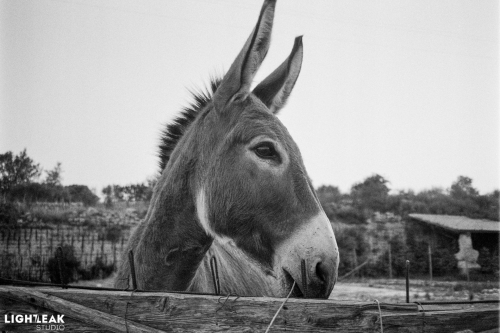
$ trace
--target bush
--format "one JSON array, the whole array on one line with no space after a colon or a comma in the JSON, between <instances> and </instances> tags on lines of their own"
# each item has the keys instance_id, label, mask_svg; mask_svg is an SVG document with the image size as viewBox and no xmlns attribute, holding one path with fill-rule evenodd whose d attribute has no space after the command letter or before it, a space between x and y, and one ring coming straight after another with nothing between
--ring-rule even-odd
<instances>
[{"instance_id":1,"label":"bush","mask_svg":"<svg viewBox=\"0 0 500 333\"><path fill-rule=\"evenodd\" d=\"M455 252L453 248L445 247L438 247L433 250L432 256L433 276L439 276L452 275L458 272L457 261L454 255Z\"/></svg>"},{"instance_id":2,"label":"bush","mask_svg":"<svg viewBox=\"0 0 500 333\"><path fill-rule=\"evenodd\" d=\"M20 217L20 213L14 204L9 202L0 202L0 224L15 225Z\"/></svg>"},{"instance_id":3,"label":"bush","mask_svg":"<svg viewBox=\"0 0 500 333\"><path fill-rule=\"evenodd\" d=\"M485 247L482 247L479 252L478 263L481 267L481 273L486 274L492 274L498 277L499 273L499 259L498 250L491 253L489 249Z\"/></svg>"},{"instance_id":4,"label":"bush","mask_svg":"<svg viewBox=\"0 0 500 333\"><path fill-rule=\"evenodd\" d=\"M76 257L74 253L74 248L70 245L61 245L62 252L62 256L60 256L60 251L56 250L54 256L49 259L47 263L47 269L49 276L51 282L58 284L67 284L71 282L77 281L80 264ZM59 268L59 260L60 261L61 271Z\"/></svg>"},{"instance_id":5,"label":"bush","mask_svg":"<svg viewBox=\"0 0 500 333\"><path fill-rule=\"evenodd\" d=\"M363 212L351 206L341 206L335 213L335 218L347 224L366 224L367 220Z\"/></svg>"},{"instance_id":6,"label":"bush","mask_svg":"<svg viewBox=\"0 0 500 333\"><path fill-rule=\"evenodd\" d=\"M401 236L394 236L387 241L391 245L392 266L391 264L393 277L401 277L405 276L406 268L406 262L408 255L408 250L406 245ZM385 277L389 275L389 254L388 249L376 260L370 262L367 266L363 268L363 274L364 274L370 277L378 277L383 276Z\"/></svg>"},{"instance_id":7,"label":"bush","mask_svg":"<svg viewBox=\"0 0 500 333\"><path fill-rule=\"evenodd\" d=\"M113 243L117 243L120 239L122 235L122 228L118 225L111 225L107 227L105 231L104 239Z\"/></svg>"},{"instance_id":8,"label":"bush","mask_svg":"<svg viewBox=\"0 0 500 333\"><path fill-rule=\"evenodd\" d=\"M53 224L55 225L68 223L69 219L71 215L72 211L68 209L61 209L50 207L36 206L32 206L28 211L33 218L43 222Z\"/></svg>"},{"instance_id":9,"label":"bush","mask_svg":"<svg viewBox=\"0 0 500 333\"><path fill-rule=\"evenodd\" d=\"M22 183L12 187L8 193L9 199L12 201L25 202L29 203L38 202L70 202L70 195L68 190L62 186L53 185L36 183Z\"/></svg>"},{"instance_id":10,"label":"bush","mask_svg":"<svg viewBox=\"0 0 500 333\"><path fill-rule=\"evenodd\" d=\"M367 251L369 248L365 238L366 228L348 227L347 228L337 229L335 231L335 236L338 244L340 260L339 267L339 276L343 275L355 268L356 263L354 260L354 251L356 254L358 266L366 259L367 255L371 255Z\"/></svg>"},{"instance_id":11,"label":"bush","mask_svg":"<svg viewBox=\"0 0 500 333\"><path fill-rule=\"evenodd\" d=\"M113 263L109 264L104 263L103 259L100 257L96 257L95 263L87 269L80 269L78 273L83 280L104 279L111 275L115 271L115 266Z\"/></svg>"},{"instance_id":12,"label":"bush","mask_svg":"<svg viewBox=\"0 0 500 333\"><path fill-rule=\"evenodd\" d=\"M99 201L99 197L94 194L87 186L83 185L71 185L64 188L68 190L71 202L81 202L86 206L93 206Z\"/></svg>"},{"instance_id":13,"label":"bush","mask_svg":"<svg viewBox=\"0 0 500 333\"><path fill-rule=\"evenodd\" d=\"M6 278L11 279L15 279L19 276L15 273L18 272L17 267L17 262L16 255L12 253L9 253L5 252L1 254L0 267L0 276Z\"/></svg>"}]
</instances>

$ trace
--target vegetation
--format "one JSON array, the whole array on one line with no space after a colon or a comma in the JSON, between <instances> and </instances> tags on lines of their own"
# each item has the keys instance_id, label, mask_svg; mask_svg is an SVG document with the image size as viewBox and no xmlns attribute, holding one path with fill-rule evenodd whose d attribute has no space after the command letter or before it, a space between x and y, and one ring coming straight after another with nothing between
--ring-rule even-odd
<instances>
[{"instance_id":1,"label":"vegetation","mask_svg":"<svg viewBox=\"0 0 500 333\"><path fill-rule=\"evenodd\" d=\"M114 263L108 264L105 263L102 257L96 257L95 261L89 268L81 268L81 262L75 257L75 249L70 245L61 245L60 250L56 251L53 257L49 259L46 266L50 281L57 284L66 284L77 281L82 280L102 279L106 278L112 274L115 268Z\"/></svg>"},{"instance_id":2,"label":"vegetation","mask_svg":"<svg viewBox=\"0 0 500 333\"><path fill-rule=\"evenodd\" d=\"M149 202L152 196L154 187L158 180L158 176L152 177L147 180L146 183L131 184L123 186L114 184L115 185L109 185L102 189L102 193L105 197L104 203L108 207L112 207L115 203L122 202Z\"/></svg>"},{"instance_id":3,"label":"vegetation","mask_svg":"<svg viewBox=\"0 0 500 333\"><path fill-rule=\"evenodd\" d=\"M377 214L385 214L385 219L394 222L405 220L408 214L414 213L459 215L482 219L499 220L499 190L484 195L474 188L472 178L459 176L448 189L434 188L417 192L409 190L395 192L391 190L389 181L376 173L353 185L348 193L342 193L337 186L325 185L317 189L318 198L327 216L333 223L341 257L339 276L345 274L357 266L368 261L357 274L365 277L387 276L391 274L395 277L404 275L406 259L411 261L413 274L422 275L429 274L428 253L429 240L421 237L422 233L409 224L397 232L389 231L392 226L379 224L375 229L372 222ZM63 168L59 161L52 170L45 171L23 151L16 155L10 152L0 154L0 224L9 227L19 227L19 220L24 223L39 222L55 225L61 224L91 226L108 220L111 215L131 209L137 218L144 218L158 178L154 176L143 183L124 185L113 184L102 189L106 214L100 209L90 208L96 212L89 214L81 214L85 207L46 207L36 203L80 203L85 206L95 206L100 199L85 185L62 185ZM458 250L456 241L438 238L432 246L433 276L456 274L456 262L454 255ZM88 278L106 276L113 268L97 258L91 269L84 272L77 261L73 261L71 248L64 248L67 262L70 266L67 278ZM480 276L498 276L498 249L481 248L478 262L481 266ZM105 241L116 243L122 236L122 226L109 224L102 236ZM58 280L57 276L51 274L51 279ZM53 260L49 270L55 268Z\"/></svg>"},{"instance_id":4,"label":"vegetation","mask_svg":"<svg viewBox=\"0 0 500 333\"><path fill-rule=\"evenodd\" d=\"M482 195L473 187L471 177L459 176L456 181L452 183L450 188L446 190L435 188L417 193L411 190L407 191L400 191L395 194L390 194L389 181L379 175L375 174L352 186L350 193L341 193L337 187L331 186L322 186L318 188L318 197L328 217L332 220L341 220L346 223L357 224L363 224L371 217L374 212L389 212L404 217L411 213L439 214L448 215L460 215L480 219L499 220L499 191L497 190L491 193Z\"/></svg>"},{"instance_id":5,"label":"vegetation","mask_svg":"<svg viewBox=\"0 0 500 333\"><path fill-rule=\"evenodd\" d=\"M69 245L61 245L55 253L53 257L49 259L47 265L47 269L49 276L51 282L58 284L67 284L78 280L77 276L80 263L76 257L74 252L75 252L73 247Z\"/></svg>"},{"instance_id":6,"label":"vegetation","mask_svg":"<svg viewBox=\"0 0 500 333\"><path fill-rule=\"evenodd\" d=\"M100 200L86 185L78 185L62 186L62 167L60 162L51 170L45 171L47 177L40 181L39 178L42 173L42 168L30 158L29 158L25 149L16 156L10 151L0 155L0 196L2 202L22 202L30 204L36 202L80 202L87 206L93 206Z\"/></svg>"},{"instance_id":7,"label":"vegetation","mask_svg":"<svg viewBox=\"0 0 500 333\"><path fill-rule=\"evenodd\" d=\"M39 164L35 164L33 160L27 156L26 149L16 156L10 151L4 154L0 154L0 189L1 193L8 192L13 187L20 184L29 183L38 178L41 173L41 169Z\"/></svg>"},{"instance_id":8,"label":"vegetation","mask_svg":"<svg viewBox=\"0 0 500 333\"><path fill-rule=\"evenodd\" d=\"M81 280L85 280L104 279L110 276L114 271L116 267L114 263L106 264L102 258L103 257L96 257L95 263L91 265L88 269L78 269L78 273Z\"/></svg>"},{"instance_id":9,"label":"vegetation","mask_svg":"<svg viewBox=\"0 0 500 333\"><path fill-rule=\"evenodd\" d=\"M474 188L472 178L461 176L446 190L435 188L417 193L413 191L400 191L391 195L390 182L381 176L375 174L353 185L349 193L341 193L336 186L320 186L317 191L319 200L327 215L336 227L335 231L341 258L339 269L339 277L369 259L371 260L357 273L363 277L389 276L389 262L390 260L393 277L404 276L406 260L410 260L412 274L421 275L429 274L428 246L431 235L427 235L414 224L405 224L405 229L391 234L390 225L384 226L380 225L378 230L370 227L369 221L374 221L374 216L380 213L385 214L385 220L390 220L389 216L393 216L393 222L405 220L408 214L416 213L452 215L460 215L478 219L498 220L499 208L499 194L498 190L488 194L482 195ZM433 276L457 275L456 261L454 254L458 252L457 239L435 236L432 246ZM498 279L498 249L493 251L484 248L480 252L478 262L482 267L480 275ZM374 242L387 244L388 249L381 249L369 244L370 239ZM482 276L475 276L477 280Z\"/></svg>"}]
</instances>

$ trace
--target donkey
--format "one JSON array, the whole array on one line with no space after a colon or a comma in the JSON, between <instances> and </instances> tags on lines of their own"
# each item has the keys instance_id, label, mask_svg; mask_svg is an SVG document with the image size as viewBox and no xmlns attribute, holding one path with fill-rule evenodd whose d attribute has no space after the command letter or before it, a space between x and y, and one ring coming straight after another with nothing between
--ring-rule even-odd
<instances>
[{"instance_id":1,"label":"donkey","mask_svg":"<svg viewBox=\"0 0 500 333\"><path fill-rule=\"evenodd\" d=\"M297 145L276 115L286 102L300 72L303 55L302 37L297 37L290 55L277 69L250 92L251 83L269 48L275 7L275 0L265 0L256 26L232 65L221 80L213 80L209 91L195 95L195 102L172 124L167 127L163 135L160 151L162 173L157 184L145 219L133 233L123 257L132 249L138 288L145 290L184 291L213 293L215 288L210 265L212 258L216 258L220 285L220 294L285 297L290 291L296 297L327 298L333 289L337 276L339 254L332 227L321 206L306 171ZM130 286L130 269L128 260L122 260L115 286L122 289Z\"/></svg>"}]
</instances>

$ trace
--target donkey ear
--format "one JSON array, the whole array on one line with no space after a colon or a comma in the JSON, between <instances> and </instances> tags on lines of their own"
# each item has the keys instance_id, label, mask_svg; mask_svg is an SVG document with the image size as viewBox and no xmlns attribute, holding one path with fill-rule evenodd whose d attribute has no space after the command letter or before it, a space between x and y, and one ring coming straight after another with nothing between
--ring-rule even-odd
<instances>
[{"instance_id":1,"label":"donkey ear","mask_svg":"<svg viewBox=\"0 0 500 333\"><path fill-rule=\"evenodd\" d=\"M288 58L272 73L258 85L254 88L253 93L269 108L272 113L276 114L285 104L294 86L300 72L303 58L303 51L302 36L298 36L295 40L293 48Z\"/></svg>"},{"instance_id":2,"label":"donkey ear","mask_svg":"<svg viewBox=\"0 0 500 333\"><path fill-rule=\"evenodd\" d=\"M258 19L256 26L244 46L224 77L214 96L214 103L216 110L222 111L228 102L235 98L244 98L249 94L250 86L255 75L267 53L269 48L276 0L265 0Z\"/></svg>"}]
</instances>

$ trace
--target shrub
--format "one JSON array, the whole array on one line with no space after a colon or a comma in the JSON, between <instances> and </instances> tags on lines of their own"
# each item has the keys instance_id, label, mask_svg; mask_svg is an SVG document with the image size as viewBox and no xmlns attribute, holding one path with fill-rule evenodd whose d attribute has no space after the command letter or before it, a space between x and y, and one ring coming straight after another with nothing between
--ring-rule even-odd
<instances>
[{"instance_id":1,"label":"shrub","mask_svg":"<svg viewBox=\"0 0 500 333\"><path fill-rule=\"evenodd\" d=\"M104 238L107 241L111 241L109 242L115 243L119 241L122 235L122 228L118 225L110 225L110 226L106 228Z\"/></svg>"},{"instance_id":2,"label":"shrub","mask_svg":"<svg viewBox=\"0 0 500 333\"><path fill-rule=\"evenodd\" d=\"M454 255L455 252L453 248L447 247L438 247L433 250L432 256L433 276L441 276L450 275L454 274L458 272L457 261Z\"/></svg>"},{"instance_id":3,"label":"shrub","mask_svg":"<svg viewBox=\"0 0 500 333\"><path fill-rule=\"evenodd\" d=\"M366 224L367 219L366 218L363 212L351 206L341 206L335 213L337 219L347 224Z\"/></svg>"},{"instance_id":4,"label":"shrub","mask_svg":"<svg viewBox=\"0 0 500 333\"><path fill-rule=\"evenodd\" d=\"M335 230L335 235L339 250L339 254L341 259L339 265L339 276L343 275L355 268L356 263L354 260L354 251L356 254L358 266L366 259L367 255L371 255L367 251L369 248L365 237L366 229L362 227L348 227L340 229L341 228Z\"/></svg>"},{"instance_id":5,"label":"shrub","mask_svg":"<svg viewBox=\"0 0 500 333\"><path fill-rule=\"evenodd\" d=\"M493 274L497 276L499 275L499 260L498 251L494 251L492 254L489 249L485 247L484 247L479 250L478 264L481 266L481 273L486 274Z\"/></svg>"},{"instance_id":6,"label":"shrub","mask_svg":"<svg viewBox=\"0 0 500 333\"><path fill-rule=\"evenodd\" d=\"M78 272L83 280L104 279L111 275L115 271L115 266L113 263L107 264L103 261L102 257L96 257L95 263L87 269L80 269Z\"/></svg>"},{"instance_id":7,"label":"shrub","mask_svg":"<svg viewBox=\"0 0 500 333\"><path fill-rule=\"evenodd\" d=\"M13 279L18 278L17 274L14 272L17 272L17 262L16 255L11 253L4 252L1 256L0 267L0 276L6 278Z\"/></svg>"},{"instance_id":8,"label":"shrub","mask_svg":"<svg viewBox=\"0 0 500 333\"><path fill-rule=\"evenodd\" d=\"M8 194L11 201L28 202L26 203L39 202L70 202L69 191L62 186L53 185L36 183L22 183L16 185L11 188Z\"/></svg>"},{"instance_id":9,"label":"shrub","mask_svg":"<svg viewBox=\"0 0 500 333\"><path fill-rule=\"evenodd\" d=\"M20 217L20 213L14 204L9 202L0 202L0 224L15 225Z\"/></svg>"},{"instance_id":10,"label":"shrub","mask_svg":"<svg viewBox=\"0 0 500 333\"><path fill-rule=\"evenodd\" d=\"M83 185L72 185L64 187L66 188L69 193L70 199L72 202L81 202L86 206L93 206L99 201L99 197L94 194L87 186Z\"/></svg>"},{"instance_id":11,"label":"shrub","mask_svg":"<svg viewBox=\"0 0 500 333\"><path fill-rule=\"evenodd\" d=\"M56 224L63 224L68 223L69 219L71 215L72 211L71 209L62 209L55 207L31 206L28 211L32 217L37 219L46 223Z\"/></svg>"},{"instance_id":12,"label":"shrub","mask_svg":"<svg viewBox=\"0 0 500 333\"><path fill-rule=\"evenodd\" d=\"M80 266L80 262L77 259L74 253L74 248L70 245L61 245L62 253L61 257L58 249L53 256L47 261L47 269L49 276L51 282L58 284L67 284L71 282L77 281L77 274ZM59 260L60 261L61 271L59 268Z\"/></svg>"}]
</instances>

